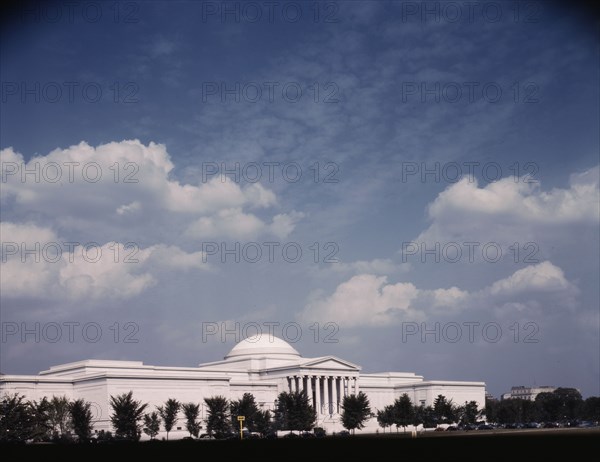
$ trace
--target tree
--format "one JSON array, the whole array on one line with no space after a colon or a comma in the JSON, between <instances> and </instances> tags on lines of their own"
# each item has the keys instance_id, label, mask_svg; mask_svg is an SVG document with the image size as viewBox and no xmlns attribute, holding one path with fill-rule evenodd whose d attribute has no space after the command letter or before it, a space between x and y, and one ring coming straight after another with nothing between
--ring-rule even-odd
<instances>
[{"instance_id":1,"label":"tree","mask_svg":"<svg viewBox=\"0 0 600 462\"><path fill-rule=\"evenodd\" d=\"M560 404L560 410L562 419L566 419L571 420L575 419L579 416L583 401L581 394L577 389L571 388L561 388L556 389L553 393L556 395Z\"/></svg>"},{"instance_id":2,"label":"tree","mask_svg":"<svg viewBox=\"0 0 600 462\"><path fill-rule=\"evenodd\" d=\"M207 429L208 433L215 436L217 438L221 438L227 435L231 431L230 422L229 405L227 399L222 396L215 396L217 397L205 398L205 402L208 408Z\"/></svg>"},{"instance_id":3,"label":"tree","mask_svg":"<svg viewBox=\"0 0 600 462\"><path fill-rule=\"evenodd\" d=\"M537 395L535 401L540 419L546 421L558 421L573 420L579 416L583 402L580 392L573 388L558 388L552 392L545 392Z\"/></svg>"},{"instance_id":4,"label":"tree","mask_svg":"<svg viewBox=\"0 0 600 462\"><path fill-rule=\"evenodd\" d=\"M406 431L406 426L413 424L414 414L414 409L411 401L408 395L405 392L401 397L395 400L393 407L393 422L397 428L400 426L404 427L404 431Z\"/></svg>"},{"instance_id":5,"label":"tree","mask_svg":"<svg viewBox=\"0 0 600 462\"><path fill-rule=\"evenodd\" d=\"M169 437L169 433L172 429L177 419L177 415L180 409L181 405L177 400L173 399L168 399L166 402L164 407L158 407L158 411L164 423L164 426L167 433L167 441Z\"/></svg>"},{"instance_id":6,"label":"tree","mask_svg":"<svg viewBox=\"0 0 600 462\"><path fill-rule=\"evenodd\" d=\"M559 398L552 392L545 392L537 394L535 401L541 420L546 421L552 421L561 420L561 409L560 411L561 404Z\"/></svg>"},{"instance_id":7,"label":"tree","mask_svg":"<svg viewBox=\"0 0 600 462\"><path fill-rule=\"evenodd\" d=\"M161 422L159 414L155 411L149 414L147 412L144 416L143 423L143 432L147 434L153 440L158 434L160 430L160 424Z\"/></svg>"},{"instance_id":8,"label":"tree","mask_svg":"<svg viewBox=\"0 0 600 462\"><path fill-rule=\"evenodd\" d=\"M91 440L93 426L92 419L91 404L81 399L79 399L70 404L69 409L73 429L79 441L83 442Z\"/></svg>"},{"instance_id":9,"label":"tree","mask_svg":"<svg viewBox=\"0 0 600 462\"><path fill-rule=\"evenodd\" d=\"M424 428L435 428L437 424L437 421L434 410L432 406L426 406L422 405L415 409L417 416L415 416L415 422L422 424Z\"/></svg>"},{"instance_id":10,"label":"tree","mask_svg":"<svg viewBox=\"0 0 600 462\"><path fill-rule=\"evenodd\" d=\"M252 432L256 430L255 422L257 413L259 412L254 396L250 393L245 393L241 400L232 401L230 407L230 411L232 423L232 427L239 425L237 419L238 416L245 416L244 424L248 430Z\"/></svg>"},{"instance_id":11,"label":"tree","mask_svg":"<svg viewBox=\"0 0 600 462\"><path fill-rule=\"evenodd\" d=\"M345 396L342 403L342 414L341 418L343 427L354 432L356 428L360 429L364 428L365 421L373 416L367 396L362 391L357 395L353 394L348 396Z\"/></svg>"},{"instance_id":12,"label":"tree","mask_svg":"<svg viewBox=\"0 0 600 462\"><path fill-rule=\"evenodd\" d=\"M584 419L589 420L596 421L600 421L600 397L591 396L587 398L584 402L581 409L581 415Z\"/></svg>"},{"instance_id":13,"label":"tree","mask_svg":"<svg viewBox=\"0 0 600 462\"><path fill-rule=\"evenodd\" d=\"M31 408L25 400L25 396L16 393L13 395L6 395L2 397L2 401L0 405L0 442L7 442L11 443L27 441L31 436L33 424L33 417Z\"/></svg>"},{"instance_id":14,"label":"tree","mask_svg":"<svg viewBox=\"0 0 600 462\"><path fill-rule=\"evenodd\" d=\"M520 400L520 411L522 418L522 422L533 422L539 420L539 412L535 402L528 399L523 399L525 400Z\"/></svg>"},{"instance_id":15,"label":"tree","mask_svg":"<svg viewBox=\"0 0 600 462\"><path fill-rule=\"evenodd\" d=\"M284 392L280 393L277 400L277 404L275 412L275 420L277 428L282 430L301 431L308 431L312 429L316 422L316 414L314 408L309 402L308 397L305 391L299 392Z\"/></svg>"},{"instance_id":16,"label":"tree","mask_svg":"<svg viewBox=\"0 0 600 462\"><path fill-rule=\"evenodd\" d=\"M434 402L433 409L436 417L440 423L453 423L456 419L456 409L452 402L452 400L448 401L444 395L438 395Z\"/></svg>"},{"instance_id":17,"label":"tree","mask_svg":"<svg viewBox=\"0 0 600 462\"><path fill-rule=\"evenodd\" d=\"M52 428L49 417L50 411L50 403L46 397L43 397L39 402L35 401L28 402L31 410L32 421L30 438L34 441L49 441L52 436Z\"/></svg>"},{"instance_id":18,"label":"tree","mask_svg":"<svg viewBox=\"0 0 600 462\"><path fill-rule=\"evenodd\" d=\"M50 401L49 416L49 422L52 428L54 435L61 438L69 436L72 428L72 424L70 408L71 404L65 395L61 397L53 396Z\"/></svg>"},{"instance_id":19,"label":"tree","mask_svg":"<svg viewBox=\"0 0 600 462\"><path fill-rule=\"evenodd\" d=\"M521 403L522 399L507 399L497 403L495 411L496 417L496 421L501 424L514 423L523 423L523 416Z\"/></svg>"},{"instance_id":20,"label":"tree","mask_svg":"<svg viewBox=\"0 0 600 462\"><path fill-rule=\"evenodd\" d=\"M478 408L477 401L470 401L460 408L459 412L460 414L460 422L463 424L475 424L480 413Z\"/></svg>"},{"instance_id":21,"label":"tree","mask_svg":"<svg viewBox=\"0 0 600 462\"><path fill-rule=\"evenodd\" d=\"M268 410L264 411L260 410L254 415L254 426L255 430L263 435L267 434L271 427L271 412Z\"/></svg>"},{"instance_id":22,"label":"tree","mask_svg":"<svg viewBox=\"0 0 600 462\"><path fill-rule=\"evenodd\" d=\"M540 416L541 416L538 403L530 400L517 398L512 398L495 403L493 410L493 419L488 414L488 420L497 422L502 424L513 423L525 423L539 420Z\"/></svg>"},{"instance_id":23,"label":"tree","mask_svg":"<svg viewBox=\"0 0 600 462\"><path fill-rule=\"evenodd\" d=\"M132 396L132 391L120 395L110 397L110 404L113 410L111 417L111 422L115 429L115 436L119 439L124 439L132 441L138 441L141 435L141 426L140 421L142 420L144 411L147 407L147 403L143 404L139 401L134 400Z\"/></svg>"},{"instance_id":24,"label":"tree","mask_svg":"<svg viewBox=\"0 0 600 462\"><path fill-rule=\"evenodd\" d=\"M200 422L198 420L199 410L200 408L198 404L190 403L181 405L186 419L186 428L190 434L190 436L198 437L199 432L201 428Z\"/></svg>"},{"instance_id":25,"label":"tree","mask_svg":"<svg viewBox=\"0 0 600 462\"><path fill-rule=\"evenodd\" d=\"M486 416L487 422L497 422L498 420L497 415L497 411L499 407L499 402L495 399L486 397L485 402L485 408L484 412Z\"/></svg>"},{"instance_id":26,"label":"tree","mask_svg":"<svg viewBox=\"0 0 600 462\"><path fill-rule=\"evenodd\" d=\"M379 425L383 428L384 432L386 427L390 427L394 424L393 414L394 410L392 405L388 405L382 410L378 410L377 415L377 420Z\"/></svg>"}]
</instances>

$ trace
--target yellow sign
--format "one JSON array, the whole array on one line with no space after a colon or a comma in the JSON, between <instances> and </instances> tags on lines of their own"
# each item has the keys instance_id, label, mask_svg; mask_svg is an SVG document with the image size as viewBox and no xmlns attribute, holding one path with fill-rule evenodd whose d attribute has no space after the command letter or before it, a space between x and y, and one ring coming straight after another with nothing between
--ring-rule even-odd
<instances>
[{"instance_id":1,"label":"yellow sign","mask_svg":"<svg viewBox=\"0 0 600 462\"><path fill-rule=\"evenodd\" d=\"M245 420L245 416L238 416L237 419L239 421L240 427L240 440L244 439L243 438L243 421Z\"/></svg>"}]
</instances>

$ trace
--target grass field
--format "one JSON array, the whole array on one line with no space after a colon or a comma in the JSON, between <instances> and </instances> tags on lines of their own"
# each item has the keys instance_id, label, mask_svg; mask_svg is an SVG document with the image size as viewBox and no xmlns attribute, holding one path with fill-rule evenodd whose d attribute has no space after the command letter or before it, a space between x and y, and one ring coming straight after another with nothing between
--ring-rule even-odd
<instances>
[{"instance_id":1,"label":"grass field","mask_svg":"<svg viewBox=\"0 0 600 462\"><path fill-rule=\"evenodd\" d=\"M185 441L75 445L36 444L12 446L0 446L3 461L31 460L44 461L93 461L188 460L327 460L348 462L365 459L364 454L370 454L366 460L405 460L409 455L419 461L487 461L492 460L517 461L562 460L569 461L590 459L585 454L597 454L600 447L600 428L588 429L500 430L464 432L431 432L415 438L401 433L337 437L291 439L283 438L273 440Z\"/></svg>"}]
</instances>

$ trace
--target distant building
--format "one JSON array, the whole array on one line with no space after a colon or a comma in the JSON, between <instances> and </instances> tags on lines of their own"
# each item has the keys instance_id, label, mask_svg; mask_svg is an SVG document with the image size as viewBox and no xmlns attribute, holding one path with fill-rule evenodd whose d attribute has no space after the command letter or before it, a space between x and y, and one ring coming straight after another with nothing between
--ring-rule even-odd
<instances>
[{"instance_id":1,"label":"distant building","mask_svg":"<svg viewBox=\"0 0 600 462\"><path fill-rule=\"evenodd\" d=\"M305 391L317 414L317 424L330 432L342 430L341 419L343 397L363 391L368 395L373 411L384 408L406 392L415 404L431 405L440 393L457 404L475 400L480 408L484 407L485 383L478 382L426 380L421 376L408 372L361 373L359 366L334 356L304 358L287 342L272 336L254 336L241 341L222 360L191 367L171 367L146 365L137 361L86 360L52 367L36 375L0 375L0 395L18 393L35 400L47 397L66 395L70 399L82 398L92 403L95 430L111 430L109 397L133 390L134 398L150 404L149 410L162 404L169 398L201 404L201 418L207 418L204 398L221 395L229 399L240 399L244 393L253 393L260 408L273 411L279 392ZM184 419L180 415L171 437L180 438L187 435ZM378 428L376 418L367 421L365 432L375 432Z\"/></svg>"},{"instance_id":2,"label":"distant building","mask_svg":"<svg viewBox=\"0 0 600 462\"><path fill-rule=\"evenodd\" d=\"M556 390L556 387L548 386L531 387L519 386L511 387L511 391L502 395L502 399L514 399L516 398L534 401L538 394L543 393L550 393Z\"/></svg>"}]
</instances>

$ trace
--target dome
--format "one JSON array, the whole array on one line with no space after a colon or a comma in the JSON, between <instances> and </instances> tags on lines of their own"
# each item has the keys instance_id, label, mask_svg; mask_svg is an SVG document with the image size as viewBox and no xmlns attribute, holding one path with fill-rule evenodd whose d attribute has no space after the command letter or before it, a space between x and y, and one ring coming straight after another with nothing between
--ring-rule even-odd
<instances>
[{"instance_id":1,"label":"dome","mask_svg":"<svg viewBox=\"0 0 600 462\"><path fill-rule=\"evenodd\" d=\"M272 335L266 334L258 334L247 338L235 345L225 357L225 359L244 356L274 356L282 358L288 357L300 357L300 354L289 344L285 341Z\"/></svg>"}]
</instances>

